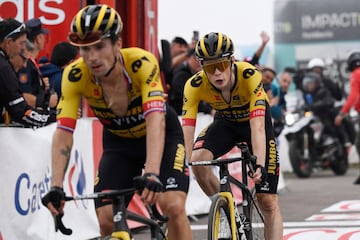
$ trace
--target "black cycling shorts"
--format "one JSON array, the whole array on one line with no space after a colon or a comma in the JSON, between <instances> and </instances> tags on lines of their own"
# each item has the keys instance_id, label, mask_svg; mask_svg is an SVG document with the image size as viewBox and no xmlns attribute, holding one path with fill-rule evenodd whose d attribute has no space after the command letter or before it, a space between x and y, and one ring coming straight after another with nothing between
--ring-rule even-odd
<instances>
[{"instance_id":1,"label":"black cycling shorts","mask_svg":"<svg viewBox=\"0 0 360 240\"><path fill-rule=\"evenodd\" d=\"M247 142L251 153L252 152L250 122L232 122L223 118L218 114L216 114L213 122L206 128L201 131L194 144L193 150L204 148L212 152L214 159L218 158L228 152L239 142ZM276 193L279 179L279 157L273 128L271 120L269 108L267 108L265 118L266 146L266 160L265 167L267 171L267 183L260 185L256 185L256 191L259 193Z\"/></svg>"},{"instance_id":2,"label":"black cycling shorts","mask_svg":"<svg viewBox=\"0 0 360 240\"><path fill-rule=\"evenodd\" d=\"M105 190L109 190L129 188L133 187L133 177L141 175L146 158L146 137L136 139L122 138L111 133L105 128L103 128L103 153L99 164L98 171L95 182L94 191L99 192ZM187 193L189 186L189 171L187 163L185 161L185 151L183 135L180 123L174 110L168 108L166 116L166 132L165 147L161 164L160 173L160 179L164 186L164 191L180 190ZM95 207L97 208L112 203L109 201L99 200L95 200ZM125 198L127 204L131 201L131 195Z\"/></svg>"}]
</instances>

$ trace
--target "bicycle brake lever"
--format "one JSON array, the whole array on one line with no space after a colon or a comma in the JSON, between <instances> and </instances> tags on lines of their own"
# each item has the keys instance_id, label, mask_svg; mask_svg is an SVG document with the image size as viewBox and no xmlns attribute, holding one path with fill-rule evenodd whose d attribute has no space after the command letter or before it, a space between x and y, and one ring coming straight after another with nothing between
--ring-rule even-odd
<instances>
[{"instance_id":1,"label":"bicycle brake lever","mask_svg":"<svg viewBox=\"0 0 360 240\"><path fill-rule=\"evenodd\" d=\"M63 218L64 214L60 214L54 217L55 226L55 230L57 233L58 229L62 234L67 235L71 235L72 233L72 229L68 228L65 227L62 221L62 216Z\"/></svg>"},{"instance_id":2,"label":"bicycle brake lever","mask_svg":"<svg viewBox=\"0 0 360 240\"><path fill-rule=\"evenodd\" d=\"M152 215L151 218L154 218L162 222L167 222L169 220L167 216L161 214L158 209L156 205L157 204L153 204L152 206L151 204L151 207L147 205L145 206L148 208L148 212Z\"/></svg>"}]
</instances>

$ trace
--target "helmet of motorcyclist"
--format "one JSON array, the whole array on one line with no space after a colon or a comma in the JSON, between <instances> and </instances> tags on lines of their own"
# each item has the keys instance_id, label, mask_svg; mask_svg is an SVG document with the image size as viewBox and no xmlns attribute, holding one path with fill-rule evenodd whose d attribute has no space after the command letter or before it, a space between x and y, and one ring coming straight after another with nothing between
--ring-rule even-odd
<instances>
[{"instance_id":1,"label":"helmet of motorcyclist","mask_svg":"<svg viewBox=\"0 0 360 240\"><path fill-rule=\"evenodd\" d=\"M86 46L95 44L99 42L105 38L109 38L113 41L116 41L119 37L120 32L122 31L123 25L120 15L114 9L109 6L105 4L99 4L95 5L89 5L81 9L74 17L71 24L70 32L68 36L70 43L76 46Z\"/></svg>"},{"instance_id":2,"label":"helmet of motorcyclist","mask_svg":"<svg viewBox=\"0 0 360 240\"><path fill-rule=\"evenodd\" d=\"M302 79L303 88L305 92L313 93L314 92L320 87L321 83L321 76L317 73L313 72L309 72L305 74L303 80Z\"/></svg>"},{"instance_id":3,"label":"helmet of motorcyclist","mask_svg":"<svg viewBox=\"0 0 360 240\"><path fill-rule=\"evenodd\" d=\"M347 68L349 71L353 71L356 68L360 66L360 52L354 52L352 53L351 53L347 60Z\"/></svg>"},{"instance_id":4,"label":"helmet of motorcyclist","mask_svg":"<svg viewBox=\"0 0 360 240\"><path fill-rule=\"evenodd\" d=\"M232 40L226 35L219 32L211 32L211 33L204 35L197 43L195 47L195 54L198 60L202 63L207 60L211 60L220 58L229 57L233 55L234 51L234 46Z\"/></svg>"},{"instance_id":5,"label":"helmet of motorcyclist","mask_svg":"<svg viewBox=\"0 0 360 240\"><path fill-rule=\"evenodd\" d=\"M324 69L325 68L325 64L323 60L320 58L312 58L308 63L307 67L308 69L312 69L316 67Z\"/></svg>"}]
</instances>

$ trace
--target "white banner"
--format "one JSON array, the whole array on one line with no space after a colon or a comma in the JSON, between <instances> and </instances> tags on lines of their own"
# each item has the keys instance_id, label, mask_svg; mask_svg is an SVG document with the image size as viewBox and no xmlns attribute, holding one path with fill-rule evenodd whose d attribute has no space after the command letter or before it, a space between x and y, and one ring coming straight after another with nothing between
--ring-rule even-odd
<instances>
[{"instance_id":1,"label":"white banner","mask_svg":"<svg viewBox=\"0 0 360 240\"><path fill-rule=\"evenodd\" d=\"M52 125L34 130L33 129L4 127L0 129L0 151L2 155L0 173L2 180L0 184L0 209L1 213L0 224L0 240L26 239L31 240L83 240L93 238L100 235L93 202L92 200L86 200L66 203L63 220L65 226L73 229L73 234L69 236L63 235L59 232L55 234L53 219L49 211L41 203L41 199L49 189L51 179L50 156L52 135L56 126ZM101 138L101 126L97 120L91 119L80 119L77 123L76 130L74 134L74 144L64 183L65 194L74 196L93 192L94 175L102 148L98 138ZM195 178L191 172L190 181L190 188L186 204L186 210L188 215L206 214L210 206L210 200L203 192L197 183ZM197 121L196 135L213 120L210 116L200 114ZM131 209L141 212L140 199L135 199L131 204ZM232 173L241 174L241 168L232 164L230 169ZM235 154L239 154L239 150L234 149L228 157ZM279 188L284 188L282 176L279 183Z\"/></svg>"},{"instance_id":2,"label":"white banner","mask_svg":"<svg viewBox=\"0 0 360 240\"><path fill-rule=\"evenodd\" d=\"M1 211L0 226L0 231L4 240L23 239L45 240L54 239L88 239L99 235L98 225L92 201L67 203L63 220L69 228L73 228L73 235L65 236L60 233L55 233L53 219L49 211L41 203L41 199L49 189L51 179L50 158L52 134L55 128L55 124L52 125L34 130L19 128L0 128L1 144L0 142L1 162L0 175L2 179L0 183L0 207ZM66 193L75 195L83 193L89 193L93 191L94 169L92 151L92 121L86 120L79 120L74 136L75 140L70 162L64 185Z\"/></svg>"}]
</instances>

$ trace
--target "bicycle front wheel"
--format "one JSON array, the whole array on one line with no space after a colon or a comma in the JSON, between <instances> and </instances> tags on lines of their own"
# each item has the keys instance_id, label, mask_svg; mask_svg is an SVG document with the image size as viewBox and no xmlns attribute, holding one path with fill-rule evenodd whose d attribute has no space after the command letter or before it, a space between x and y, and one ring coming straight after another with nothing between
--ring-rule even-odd
<instances>
[{"instance_id":1,"label":"bicycle front wheel","mask_svg":"<svg viewBox=\"0 0 360 240\"><path fill-rule=\"evenodd\" d=\"M211 205L208 217L208 240L232 239L237 239L236 237L234 238L231 235L231 228L230 211L228 202L223 196L219 195L216 199L214 199Z\"/></svg>"}]
</instances>

